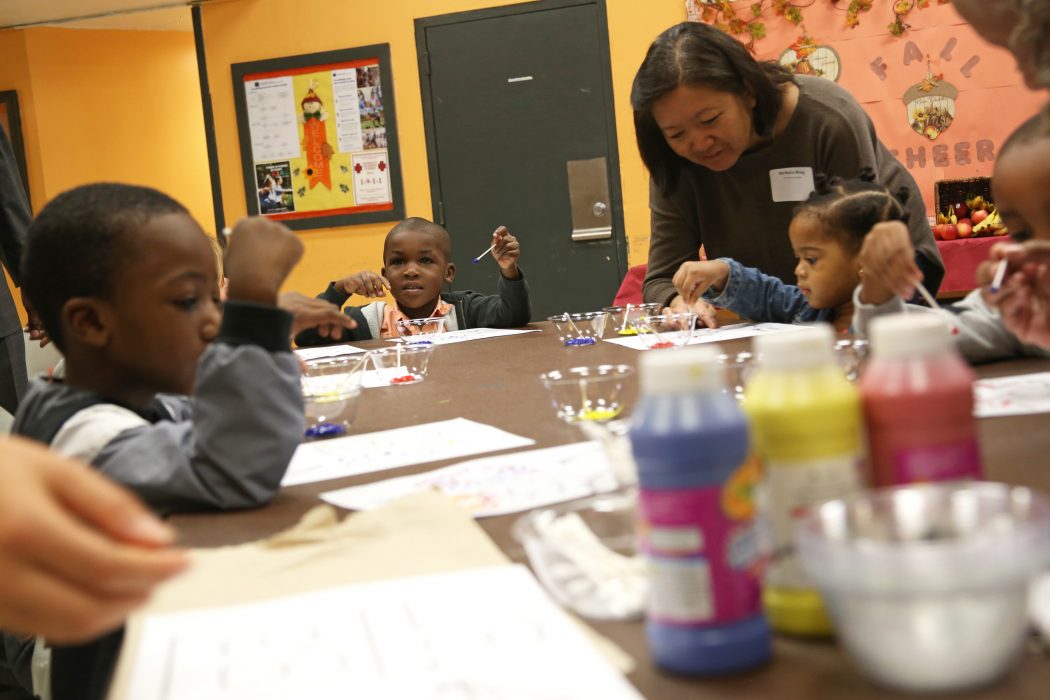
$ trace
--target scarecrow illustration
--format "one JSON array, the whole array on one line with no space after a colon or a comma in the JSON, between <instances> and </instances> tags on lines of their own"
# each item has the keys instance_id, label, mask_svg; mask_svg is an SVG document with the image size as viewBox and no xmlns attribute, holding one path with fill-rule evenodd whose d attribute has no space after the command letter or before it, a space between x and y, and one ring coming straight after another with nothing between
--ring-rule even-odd
<instances>
[{"instance_id":1,"label":"scarecrow illustration","mask_svg":"<svg viewBox=\"0 0 1050 700\"><path fill-rule=\"evenodd\" d=\"M331 186L330 163L334 150L327 142L326 123L327 115L320 99L315 91L316 83L312 82L301 104L302 110L303 138L302 145L307 160L305 173L308 178L308 185L311 190L319 183L323 184L330 190Z\"/></svg>"}]
</instances>

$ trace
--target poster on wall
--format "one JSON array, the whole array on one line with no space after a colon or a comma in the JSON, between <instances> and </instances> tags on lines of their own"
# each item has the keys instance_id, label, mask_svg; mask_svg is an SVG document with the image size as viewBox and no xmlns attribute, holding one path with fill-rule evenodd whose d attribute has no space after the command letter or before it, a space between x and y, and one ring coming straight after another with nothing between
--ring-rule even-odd
<instances>
[{"instance_id":1,"label":"poster on wall","mask_svg":"<svg viewBox=\"0 0 1050 700\"><path fill-rule=\"evenodd\" d=\"M246 198L249 212L276 219L297 230L403 219L404 209L388 44L343 50L243 63L232 65Z\"/></svg>"}]
</instances>

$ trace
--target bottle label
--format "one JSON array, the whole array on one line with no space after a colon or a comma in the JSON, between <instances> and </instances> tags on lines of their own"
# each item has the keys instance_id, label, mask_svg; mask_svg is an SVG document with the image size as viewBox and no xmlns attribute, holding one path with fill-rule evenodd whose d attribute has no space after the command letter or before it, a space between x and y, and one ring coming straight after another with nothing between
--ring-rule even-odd
<instances>
[{"instance_id":1,"label":"bottle label","mask_svg":"<svg viewBox=\"0 0 1050 700\"><path fill-rule=\"evenodd\" d=\"M758 462L749 459L723 484L704 488L667 490L643 489L640 494L640 540L649 564L651 585L647 614L650 620L667 624L686 625L715 625L728 624L760 614L761 604L759 561L753 494L759 475Z\"/></svg>"},{"instance_id":2,"label":"bottle label","mask_svg":"<svg viewBox=\"0 0 1050 700\"><path fill-rule=\"evenodd\" d=\"M764 579L764 585L781 588L807 589L812 587L795 553L794 540L795 521L804 514L809 506L858 493L862 490L859 453L813 460L799 461L768 461L765 466L764 478L757 493L762 551L768 558Z\"/></svg>"},{"instance_id":3,"label":"bottle label","mask_svg":"<svg viewBox=\"0 0 1050 700\"><path fill-rule=\"evenodd\" d=\"M897 483L905 483L941 481L969 478L981 478L980 455L977 441L972 439L959 442L937 445L899 449L894 456Z\"/></svg>"}]
</instances>

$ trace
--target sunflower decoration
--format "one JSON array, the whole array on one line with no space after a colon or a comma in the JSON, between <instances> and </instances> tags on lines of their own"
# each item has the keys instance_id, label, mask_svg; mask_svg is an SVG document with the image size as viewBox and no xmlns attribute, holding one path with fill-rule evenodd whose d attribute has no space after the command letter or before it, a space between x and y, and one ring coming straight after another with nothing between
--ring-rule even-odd
<instances>
[{"instance_id":1,"label":"sunflower decoration","mask_svg":"<svg viewBox=\"0 0 1050 700\"><path fill-rule=\"evenodd\" d=\"M933 141L949 128L955 117L958 91L955 86L945 81L943 74L933 74L927 56L927 74L921 81L911 86L905 93L903 99L908 111L908 119L911 127L919 134Z\"/></svg>"}]
</instances>

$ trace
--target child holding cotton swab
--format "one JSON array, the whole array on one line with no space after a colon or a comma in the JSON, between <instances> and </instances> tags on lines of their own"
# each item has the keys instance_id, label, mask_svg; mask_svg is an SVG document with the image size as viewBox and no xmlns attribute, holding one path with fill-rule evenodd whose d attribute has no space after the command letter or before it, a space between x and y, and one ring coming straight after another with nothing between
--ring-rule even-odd
<instances>
[{"instance_id":1,"label":"child holding cotton swab","mask_svg":"<svg viewBox=\"0 0 1050 700\"><path fill-rule=\"evenodd\" d=\"M1039 308L1039 298L1050 297L1050 290L1040 294L1038 266L1026 271L1023 247L995 246L996 259L982 264L977 278L981 287L953 306L937 312L946 315L956 329L956 344L962 355L971 362L993 361L1021 356L1050 356L1050 341L1045 348L1030 341L1040 341L1039 324L1050 324L1045 312L1033 318L1031 311ZM1050 133L1041 114L1024 123L1004 142L995 165L993 183L994 199L1005 224L1016 239L1050 240ZM876 227L866 239L858 256L865 273L855 299L855 320L861 333L873 316L915 308L904 304L900 297L910 297L922 277L913 260L914 251L906 230L889 223ZM1007 267L1005 276L998 275L1002 288L993 291L1000 256L1016 255L1012 271ZM879 292L873 296L866 288L869 281L879 286ZM995 307L1003 308L1002 316Z\"/></svg>"},{"instance_id":2,"label":"child holding cotton swab","mask_svg":"<svg viewBox=\"0 0 1050 700\"><path fill-rule=\"evenodd\" d=\"M528 285L518 264L521 244L505 227L499 227L493 234L491 254L499 266L498 294L488 295L473 291L442 292L443 286L453 281L456 269L452 259L451 236L442 226L415 216L397 224L385 238L381 273L363 271L333 282L317 297L341 306L354 294L375 298L385 297L388 289L393 299L392 304L381 299L362 306L348 306L343 311L357 322L357 327L344 338L351 340L398 337L398 320L445 317L444 331L481 327L509 328L527 325L531 317ZM312 329L296 335L298 346L312 346L340 342L342 338L325 336Z\"/></svg>"}]
</instances>

